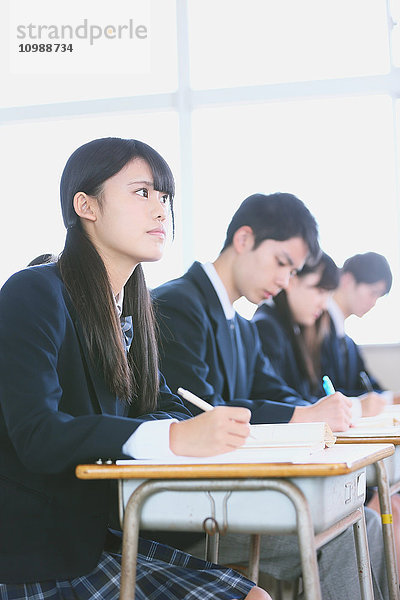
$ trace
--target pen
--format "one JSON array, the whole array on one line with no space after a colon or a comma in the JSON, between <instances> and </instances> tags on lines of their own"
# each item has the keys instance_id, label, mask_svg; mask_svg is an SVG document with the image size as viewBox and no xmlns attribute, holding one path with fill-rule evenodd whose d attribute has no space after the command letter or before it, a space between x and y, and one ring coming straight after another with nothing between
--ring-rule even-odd
<instances>
[{"instance_id":1,"label":"pen","mask_svg":"<svg viewBox=\"0 0 400 600\"><path fill-rule=\"evenodd\" d=\"M323 387L326 394L329 395L333 394L335 393L335 389L329 377L325 375L322 379L323 383Z\"/></svg>"},{"instance_id":2,"label":"pen","mask_svg":"<svg viewBox=\"0 0 400 600\"><path fill-rule=\"evenodd\" d=\"M213 410L214 407L208 403L191 392L180 387L177 389L177 393L189 402L193 404L199 408L204 411L208 411ZM249 434L249 438L255 439L253 435Z\"/></svg>"},{"instance_id":3,"label":"pen","mask_svg":"<svg viewBox=\"0 0 400 600\"><path fill-rule=\"evenodd\" d=\"M199 408L204 411L208 411L213 410L213 406L208 403L191 392L180 387L176 392L186 400L190 402Z\"/></svg>"},{"instance_id":4,"label":"pen","mask_svg":"<svg viewBox=\"0 0 400 600\"><path fill-rule=\"evenodd\" d=\"M373 392L374 390L371 382L369 377L365 371L361 371L359 374L360 379L367 392Z\"/></svg>"}]
</instances>

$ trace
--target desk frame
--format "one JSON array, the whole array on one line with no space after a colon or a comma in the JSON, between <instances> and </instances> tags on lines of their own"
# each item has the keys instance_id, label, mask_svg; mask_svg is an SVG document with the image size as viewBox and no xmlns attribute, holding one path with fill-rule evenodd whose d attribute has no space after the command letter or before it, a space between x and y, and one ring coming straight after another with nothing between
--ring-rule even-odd
<instances>
[{"instance_id":1,"label":"desk frame","mask_svg":"<svg viewBox=\"0 0 400 600\"><path fill-rule=\"evenodd\" d=\"M315 535L307 500L302 492L293 482L283 479L267 479L183 480L161 480L153 479L142 483L132 494L126 506L123 523L123 537L120 600L134 600L134 590L136 574L136 564L141 511L143 504L149 496L161 491L218 491L241 490L253 491L262 490L274 490L286 495L294 506L296 512L297 528L302 568L303 586L306 598L314 600L322 600L316 554L317 549L353 525L355 539L361 596L363 600L373 600L373 595L365 521L363 507L359 508L328 529ZM258 559L252 567L253 572L258 570ZM254 554L258 554L257 549Z\"/></svg>"},{"instance_id":2,"label":"desk frame","mask_svg":"<svg viewBox=\"0 0 400 600\"><path fill-rule=\"evenodd\" d=\"M396 554L393 527L393 523L385 520L381 519L385 558L388 581L389 596L390 600L400 600L399 575L397 569ZM380 509L381 515L391 515L392 513L390 497L400 490L400 473L399 480L390 486L385 464L382 460L375 463ZM337 439L337 444L382 443L394 443L398 446L398 438L388 437L383 438L374 437L358 438L343 437Z\"/></svg>"},{"instance_id":3,"label":"desk frame","mask_svg":"<svg viewBox=\"0 0 400 600\"><path fill-rule=\"evenodd\" d=\"M82 479L138 479L145 480L132 493L126 505L124 517L120 600L134 600L135 590L136 561L141 512L143 504L152 494L163 491L220 491L241 490L245 491L274 490L284 494L294 505L301 557L305 595L308 600L321 600L321 594L316 556L316 550L353 524L359 574L359 578L362 600L373 600L373 590L363 506L352 510L347 516L327 529L315 535L313 524L307 500L303 493L290 478L315 477L327 477L352 473L394 454L394 446L380 443L370 450L369 454L364 454L364 448L358 448L349 464L344 459L329 460L322 462L294 464L290 463L249 463L193 464L97 465L79 465L76 469L76 475ZM258 548L256 542L253 553L257 559Z\"/></svg>"}]
</instances>

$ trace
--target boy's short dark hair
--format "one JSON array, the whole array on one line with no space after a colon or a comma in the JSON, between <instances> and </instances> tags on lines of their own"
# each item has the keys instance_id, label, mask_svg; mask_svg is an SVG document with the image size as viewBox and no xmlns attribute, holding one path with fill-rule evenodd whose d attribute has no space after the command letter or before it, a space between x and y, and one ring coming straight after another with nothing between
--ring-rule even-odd
<instances>
[{"instance_id":1,"label":"boy's short dark hair","mask_svg":"<svg viewBox=\"0 0 400 600\"><path fill-rule=\"evenodd\" d=\"M222 251L231 245L235 233L241 226L249 226L253 231L255 238L254 250L265 240L270 239L280 241L285 241L294 237L301 237L307 245L309 250L309 259L316 260L320 255L320 249L318 239L318 227L314 218L300 199L290 193L276 193L268 195L258 193L250 196L245 199L233 216L228 228L226 237Z\"/></svg>"},{"instance_id":2,"label":"boy's short dark hair","mask_svg":"<svg viewBox=\"0 0 400 600\"><path fill-rule=\"evenodd\" d=\"M373 284L382 281L384 281L386 285L386 289L383 295L388 293L390 291L392 283L392 273L388 261L383 255L373 252L368 252L363 254L357 254L349 258L345 261L341 270L342 273L351 273L357 283Z\"/></svg>"}]
</instances>

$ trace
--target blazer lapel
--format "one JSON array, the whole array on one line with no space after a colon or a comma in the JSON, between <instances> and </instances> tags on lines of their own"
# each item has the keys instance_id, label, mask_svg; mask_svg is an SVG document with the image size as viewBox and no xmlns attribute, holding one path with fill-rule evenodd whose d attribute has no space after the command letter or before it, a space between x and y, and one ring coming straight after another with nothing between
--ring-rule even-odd
<instances>
[{"instance_id":1,"label":"blazer lapel","mask_svg":"<svg viewBox=\"0 0 400 600\"><path fill-rule=\"evenodd\" d=\"M124 407L108 389L105 383L104 378L100 372L95 368L90 359L83 329L74 307L70 298L66 295L65 297L66 303L75 327L81 350L81 354L89 386L94 392L98 407L100 413L115 415L120 415L124 414Z\"/></svg>"},{"instance_id":2,"label":"blazer lapel","mask_svg":"<svg viewBox=\"0 0 400 600\"><path fill-rule=\"evenodd\" d=\"M207 311L209 315L214 331L220 359L226 378L230 400L234 399L236 376L234 370L235 358L233 354L232 340L227 320L221 304L212 284L200 263L195 262L189 270L187 275L196 285L205 301Z\"/></svg>"}]
</instances>

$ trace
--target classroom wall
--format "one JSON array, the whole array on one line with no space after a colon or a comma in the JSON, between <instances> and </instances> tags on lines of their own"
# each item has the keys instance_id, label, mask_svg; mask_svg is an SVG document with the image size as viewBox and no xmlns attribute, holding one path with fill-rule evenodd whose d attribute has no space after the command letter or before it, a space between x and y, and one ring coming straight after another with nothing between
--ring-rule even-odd
<instances>
[{"instance_id":1,"label":"classroom wall","mask_svg":"<svg viewBox=\"0 0 400 600\"><path fill-rule=\"evenodd\" d=\"M385 388L400 392L400 344L377 344L375 345L366 345L362 346L362 351L367 367Z\"/></svg>"}]
</instances>

